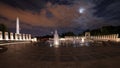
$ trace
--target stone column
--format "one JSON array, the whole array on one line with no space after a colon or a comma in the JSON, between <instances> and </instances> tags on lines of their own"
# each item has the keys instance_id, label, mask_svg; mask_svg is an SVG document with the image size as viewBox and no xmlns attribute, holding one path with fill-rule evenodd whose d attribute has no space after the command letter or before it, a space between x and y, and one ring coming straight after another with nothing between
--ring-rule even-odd
<instances>
[{"instance_id":1,"label":"stone column","mask_svg":"<svg viewBox=\"0 0 120 68\"><path fill-rule=\"evenodd\" d=\"M98 36L94 37L97 39Z\"/></svg>"},{"instance_id":2,"label":"stone column","mask_svg":"<svg viewBox=\"0 0 120 68\"><path fill-rule=\"evenodd\" d=\"M109 41L111 39L111 35L109 35Z\"/></svg>"},{"instance_id":3,"label":"stone column","mask_svg":"<svg viewBox=\"0 0 120 68\"><path fill-rule=\"evenodd\" d=\"M107 39L109 39L109 35L107 35Z\"/></svg>"},{"instance_id":4,"label":"stone column","mask_svg":"<svg viewBox=\"0 0 120 68\"><path fill-rule=\"evenodd\" d=\"M99 36L99 41L101 38L101 36Z\"/></svg>"},{"instance_id":5,"label":"stone column","mask_svg":"<svg viewBox=\"0 0 120 68\"><path fill-rule=\"evenodd\" d=\"M1 32L0 30L0 40L3 40L2 30Z\"/></svg>"},{"instance_id":6,"label":"stone column","mask_svg":"<svg viewBox=\"0 0 120 68\"><path fill-rule=\"evenodd\" d=\"M117 34L117 39L119 36L119 34Z\"/></svg>"},{"instance_id":7,"label":"stone column","mask_svg":"<svg viewBox=\"0 0 120 68\"><path fill-rule=\"evenodd\" d=\"M107 39L107 35L105 35L105 39Z\"/></svg>"},{"instance_id":8,"label":"stone column","mask_svg":"<svg viewBox=\"0 0 120 68\"><path fill-rule=\"evenodd\" d=\"M107 39L109 40L109 35L107 35Z\"/></svg>"},{"instance_id":9,"label":"stone column","mask_svg":"<svg viewBox=\"0 0 120 68\"><path fill-rule=\"evenodd\" d=\"M22 36L22 37L24 41L26 40L25 35L24 33Z\"/></svg>"},{"instance_id":10,"label":"stone column","mask_svg":"<svg viewBox=\"0 0 120 68\"><path fill-rule=\"evenodd\" d=\"M103 40L105 40L105 35L103 35Z\"/></svg>"},{"instance_id":11,"label":"stone column","mask_svg":"<svg viewBox=\"0 0 120 68\"><path fill-rule=\"evenodd\" d=\"M101 34L101 41L103 37Z\"/></svg>"},{"instance_id":12,"label":"stone column","mask_svg":"<svg viewBox=\"0 0 120 68\"><path fill-rule=\"evenodd\" d=\"M113 39L113 35L111 35L111 39Z\"/></svg>"},{"instance_id":13,"label":"stone column","mask_svg":"<svg viewBox=\"0 0 120 68\"><path fill-rule=\"evenodd\" d=\"M10 33L10 40L14 40L13 33Z\"/></svg>"},{"instance_id":14,"label":"stone column","mask_svg":"<svg viewBox=\"0 0 120 68\"><path fill-rule=\"evenodd\" d=\"M105 40L107 40L107 35L105 35Z\"/></svg>"},{"instance_id":15,"label":"stone column","mask_svg":"<svg viewBox=\"0 0 120 68\"><path fill-rule=\"evenodd\" d=\"M29 34L29 39L31 42L31 34Z\"/></svg>"},{"instance_id":16,"label":"stone column","mask_svg":"<svg viewBox=\"0 0 120 68\"><path fill-rule=\"evenodd\" d=\"M116 35L117 34L114 34L114 40Z\"/></svg>"},{"instance_id":17,"label":"stone column","mask_svg":"<svg viewBox=\"0 0 120 68\"><path fill-rule=\"evenodd\" d=\"M112 39L112 35L110 35L110 39Z\"/></svg>"},{"instance_id":18,"label":"stone column","mask_svg":"<svg viewBox=\"0 0 120 68\"><path fill-rule=\"evenodd\" d=\"M5 36L4 34L5 38L5 40L9 40L9 37L8 32L5 32Z\"/></svg>"},{"instance_id":19,"label":"stone column","mask_svg":"<svg viewBox=\"0 0 120 68\"><path fill-rule=\"evenodd\" d=\"M18 35L19 34L15 33L15 40L18 41Z\"/></svg>"},{"instance_id":20,"label":"stone column","mask_svg":"<svg viewBox=\"0 0 120 68\"><path fill-rule=\"evenodd\" d=\"M98 39L98 36L96 36L96 39Z\"/></svg>"},{"instance_id":21,"label":"stone column","mask_svg":"<svg viewBox=\"0 0 120 68\"><path fill-rule=\"evenodd\" d=\"M19 39L21 42L22 38L22 35L20 33L19 35Z\"/></svg>"},{"instance_id":22,"label":"stone column","mask_svg":"<svg viewBox=\"0 0 120 68\"><path fill-rule=\"evenodd\" d=\"M105 35L103 35L103 39L105 39Z\"/></svg>"},{"instance_id":23,"label":"stone column","mask_svg":"<svg viewBox=\"0 0 120 68\"><path fill-rule=\"evenodd\" d=\"M100 40L100 36L98 36L98 40Z\"/></svg>"},{"instance_id":24,"label":"stone column","mask_svg":"<svg viewBox=\"0 0 120 68\"><path fill-rule=\"evenodd\" d=\"M28 39L28 34L25 35L26 39L27 41Z\"/></svg>"}]
</instances>

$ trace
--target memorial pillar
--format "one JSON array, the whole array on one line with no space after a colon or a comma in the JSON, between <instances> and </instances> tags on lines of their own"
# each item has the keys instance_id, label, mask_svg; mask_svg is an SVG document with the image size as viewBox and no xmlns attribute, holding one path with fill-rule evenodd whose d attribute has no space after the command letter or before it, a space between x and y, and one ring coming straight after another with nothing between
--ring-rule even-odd
<instances>
[{"instance_id":1,"label":"memorial pillar","mask_svg":"<svg viewBox=\"0 0 120 68\"><path fill-rule=\"evenodd\" d=\"M30 39L29 38L28 34L26 34L26 40Z\"/></svg>"},{"instance_id":2,"label":"memorial pillar","mask_svg":"<svg viewBox=\"0 0 120 68\"><path fill-rule=\"evenodd\" d=\"M10 33L10 40L14 40L13 33Z\"/></svg>"},{"instance_id":3,"label":"memorial pillar","mask_svg":"<svg viewBox=\"0 0 120 68\"><path fill-rule=\"evenodd\" d=\"M18 35L19 34L15 33L15 40L18 41Z\"/></svg>"},{"instance_id":4,"label":"memorial pillar","mask_svg":"<svg viewBox=\"0 0 120 68\"><path fill-rule=\"evenodd\" d=\"M25 35L24 33L22 36L22 37L24 41L26 40Z\"/></svg>"},{"instance_id":5,"label":"memorial pillar","mask_svg":"<svg viewBox=\"0 0 120 68\"><path fill-rule=\"evenodd\" d=\"M31 34L29 34L29 39L31 42Z\"/></svg>"},{"instance_id":6,"label":"memorial pillar","mask_svg":"<svg viewBox=\"0 0 120 68\"><path fill-rule=\"evenodd\" d=\"M5 35L5 40L9 40L9 37L8 32L5 32L4 37Z\"/></svg>"},{"instance_id":7,"label":"memorial pillar","mask_svg":"<svg viewBox=\"0 0 120 68\"><path fill-rule=\"evenodd\" d=\"M22 35L20 33L19 35L19 39L21 42L22 38Z\"/></svg>"},{"instance_id":8,"label":"memorial pillar","mask_svg":"<svg viewBox=\"0 0 120 68\"><path fill-rule=\"evenodd\" d=\"M3 35L1 30L0 33L0 40L3 40Z\"/></svg>"}]
</instances>

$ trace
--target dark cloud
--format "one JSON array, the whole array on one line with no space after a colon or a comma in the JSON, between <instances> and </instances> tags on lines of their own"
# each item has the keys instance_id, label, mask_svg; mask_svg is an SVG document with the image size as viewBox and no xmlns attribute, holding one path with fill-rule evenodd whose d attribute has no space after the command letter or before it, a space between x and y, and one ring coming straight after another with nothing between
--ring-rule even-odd
<instances>
[{"instance_id":1,"label":"dark cloud","mask_svg":"<svg viewBox=\"0 0 120 68\"><path fill-rule=\"evenodd\" d=\"M19 0L21 1L13 0L1 0L0 3L0 23L2 23L4 22L10 29L14 31L15 26L15 22L17 15L20 19L21 27L22 30L21 30L24 34L25 32L29 33L29 32L35 35L37 35L50 34L52 30L58 29L60 33L69 31L73 31L77 33L87 29L90 29L99 28L103 26L110 25L115 25L113 26L119 25L120 19L120 1L118 0ZM79 9L81 8L85 8L85 12L81 14L79 13Z\"/></svg>"},{"instance_id":2,"label":"dark cloud","mask_svg":"<svg viewBox=\"0 0 120 68\"><path fill-rule=\"evenodd\" d=\"M110 21L113 20L120 20L120 13L119 15L120 11L120 6L119 8L120 4L120 0L101 0L100 2L98 1L100 3L96 3L96 7L95 5L96 10L95 15L99 17L102 17L109 21L110 19Z\"/></svg>"}]
</instances>

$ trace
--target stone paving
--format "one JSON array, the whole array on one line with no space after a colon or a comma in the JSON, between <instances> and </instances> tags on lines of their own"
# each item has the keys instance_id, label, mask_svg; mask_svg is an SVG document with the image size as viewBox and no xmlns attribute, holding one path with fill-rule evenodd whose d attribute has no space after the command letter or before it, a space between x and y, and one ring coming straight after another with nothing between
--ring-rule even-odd
<instances>
[{"instance_id":1,"label":"stone paving","mask_svg":"<svg viewBox=\"0 0 120 68\"><path fill-rule=\"evenodd\" d=\"M120 68L120 43L117 43L105 42L98 46L98 44L94 44L88 47L87 46L77 47L70 47L72 46L62 47L57 48L46 46L48 45L38 44L24 44L16 45L0 46L0 68Z\"/></svg>"}]
</instances>

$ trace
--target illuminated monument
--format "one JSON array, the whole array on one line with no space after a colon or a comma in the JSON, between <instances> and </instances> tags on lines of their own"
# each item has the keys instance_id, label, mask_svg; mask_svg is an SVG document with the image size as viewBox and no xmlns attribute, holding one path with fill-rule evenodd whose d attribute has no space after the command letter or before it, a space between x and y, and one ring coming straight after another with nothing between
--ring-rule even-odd
<instances>
[{"instance_id":1,"label":"illuminated monument","mask_svg":"<svg viewBox=\"0 0 120 68\"><path fill-rule=\"evenodd\" d=\"M19 34L20 34L20 30L19 23L19 18L17 16L16 23L16 33Z\"/></svg>"},{"instance_id":2,"label":"illuminated monument","mask_svg":"<svg viewBox=\"0 0 120 68\"><path fill-rule=\"evenodd\" d=\"M10 44L12 41L27 41L27 42L31 42L32 41L32 42L37 42L37 38L32 38L31 34L22 34L20 33L19 18L18 17L16 18L16 33L13 33L13 32L4 32L4 33L2 31L0 31L0 41L4 41L5 40L5 41L11 41ZM3 34L5 34L3 35ZM2 44L1 44L2 45Z\"/></svg>"},{"instance_id":3,"label":"illuminated monument","mask_svg":"<svg viewBox=\"0 0 120 68\"><path fill-rule=\"evenodd\" d=\"M59 45L59 37L56 29L55 31L54 38L54 42L53 42L55 47L58 47Z\"/></svg>"}]
</instances>

